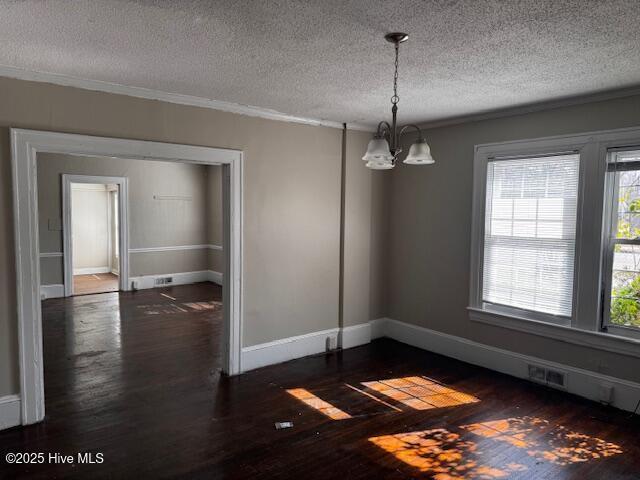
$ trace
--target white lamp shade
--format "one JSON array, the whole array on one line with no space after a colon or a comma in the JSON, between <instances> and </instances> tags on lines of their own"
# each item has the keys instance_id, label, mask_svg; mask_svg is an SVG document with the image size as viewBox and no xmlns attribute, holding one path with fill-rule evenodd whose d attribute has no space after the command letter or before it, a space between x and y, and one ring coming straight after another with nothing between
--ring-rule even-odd
<instances>
[{"instance_id":1,"label":"white lamp shade","mask_svg":"<svg viewBox=\"0 0 640 480\"><path fill-rule=\"evenodd\" d=\"M407 164L418 165L434 164L435 160L432 158L429 146L425 140L421 140L411 145L409 152L406 158L403 163Z\"/></svg>"},{"instance_id":2,"label":"white lamp shade","mask_svg":"<svg viewBox=\"0 0 640 480\"><path fill-rule=\"evenodd\" d=\"M394 164L393 164L392 160L388 160L384 159L386 160L371 160L367 161L366 166L368 168L375 170L386 170L394 168Z\"/></svg>"},{"instance_id":3,"label":"white lamp shade","mask_svg":"<svg viewBox=\"0 0 640 480\"><path fill-rule=\"evenodd\" d=\"M372 138L368 145L367 151L362 158L364 161L371 162L375 162L386 161L390 162L393 160L393 156L391 155L389 145L386 139L377 137Z\"/></svg>"}]
</instances>

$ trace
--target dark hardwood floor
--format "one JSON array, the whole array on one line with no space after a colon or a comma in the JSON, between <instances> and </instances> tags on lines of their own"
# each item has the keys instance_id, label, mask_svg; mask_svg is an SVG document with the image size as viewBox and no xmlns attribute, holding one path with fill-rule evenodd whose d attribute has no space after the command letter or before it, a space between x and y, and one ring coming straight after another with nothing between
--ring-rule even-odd
<instances>
[{"instance_id":1,"label":"dark hardwood floor","mask_svg":"<svg viewBox=\"0 0 640 480\"><path fill-rule=\"evenodd\" d=\"M575 397L384 339L339 353L310 357L228 378L220 375L221 329L221 290L216 285L205 283L189 286L48 300L44 302L46 420L42 424L0 432L0 478L228 478L381 479L434 478L438 480L511 478L524 479L640 479L640 423L637 417ZM6 465L6 452L39 452L75 455L79 452L103 453L104 464ZM293 428L276 430L274 422L293 421Z\"/></svg>"}]
</instances>

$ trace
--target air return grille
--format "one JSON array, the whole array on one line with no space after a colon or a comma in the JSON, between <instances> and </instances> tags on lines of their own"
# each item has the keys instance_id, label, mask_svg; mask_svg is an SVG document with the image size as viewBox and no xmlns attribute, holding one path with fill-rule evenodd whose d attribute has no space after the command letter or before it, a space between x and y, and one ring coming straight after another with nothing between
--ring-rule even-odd
<instances>
[{"instance_id":1,"label":"air return grille","mask_svg":"<svg viewBox=\"0 0 640 480\"><path fill-rule=\"evenodd\" d=\"M566 388L566 376L565 372L550 369L536 365L529 364L528 367L528 376L530 380L547 385L552 387L564 389Z\"/></svg>"}]
</instances>

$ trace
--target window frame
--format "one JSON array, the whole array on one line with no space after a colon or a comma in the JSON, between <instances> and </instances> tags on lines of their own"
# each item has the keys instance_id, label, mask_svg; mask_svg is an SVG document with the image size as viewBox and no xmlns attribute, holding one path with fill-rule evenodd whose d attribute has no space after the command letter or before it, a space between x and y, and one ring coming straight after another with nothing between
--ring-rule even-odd
<instances>
[{"instance_id":1,"label":"window frame","mask_svg":"<svg viewBox=\"0 0 640 480\"><path fill-rule=\"evenodd\" d=\"M607 151L606 158L607 168L605 178L604 214L603 227L603 237L602 298L601 330L619 335L640 339L640 328L628 327L612 324L610 318L614 255L615 245L622 244L640 246L640 238L630 239L616 239L617 223L615 228L613 221L618 215L617 202L619 195L619 180L616 173L624 169L609 168L616 163L611 161L611 157L619 152L640 150L640 146L636 147L612 148ZM628 168L623 170L640 171L640 161L631 162L635 168Z\"/></svg>"},{"instance_id":2,"label":"window frame","mask_svg":"<svg viewBox=\"0 0 640 480\"><path fill-rule=\"evenodd\" d=\"M483 286L484 280L483 276L486 221L486 205L488 169L490 163L511 160L560 156L569 155L579 155L579 151L566 151L564 152L547 153L539 155L519 155L515 156L503 155L496 157L491 156L486 157L485 174L484 208L482 216L483 220L481 242L480 261L481 269L479 273L478 283L478 304L486 309L521 318L545 322L565 326L571 326L574 320L575 310L575 288L572 295L572 307L570 315L557 315L541 312L535 310L520 308L504 304L483 301ZM580 158L578 158L578 180L576 214L576 242L574 254L574 259L578 255L577 240L578 225L577 221L580 197ZM576 280L576 270L574 265L574 277L573 279L574 285Z\"/></svg>"},{"instance_id":3,"label":"window frame","mask_svg":"<svg viewBox=\"0 0 640 480\"><path fill-rule=\"evenodd\" d=\"M605 231L606 177L608 152L613 149L640 145L640 127L630 128L476 145L474 155L472 216L470 265L469 315L471 320L553 338L557 340L584 345L640 357L640 339L617 330L607 332L603 330L603 294L604 268L603 247L609 233ZM489 161L501 158L525 158L574 152L580 155L579 164L574 275L572 306L572 314L568 321L559 321L557 316L483 303L482 296L487 169Z\"/></svg>"}]
</instances>

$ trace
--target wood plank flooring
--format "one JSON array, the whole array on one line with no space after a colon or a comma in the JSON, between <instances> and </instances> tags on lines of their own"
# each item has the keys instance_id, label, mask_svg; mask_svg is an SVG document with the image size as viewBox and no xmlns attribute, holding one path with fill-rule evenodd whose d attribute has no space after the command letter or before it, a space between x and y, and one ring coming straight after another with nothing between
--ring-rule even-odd
<instances>
[{"instance_id":1,"label":"wood plank flooring","mask_svg":"<svg viewBox=\"0 0 640 480\"><path fill-rule=\"evenodd\" d=\"M44 301L46 420L42 424L0 432L0 478L114 478L228 478L381 479L433 478L438 480L465 479L638 479L640 475L640 424L638 418L582 399L384 339L339 353L310 357L228 378L220 374L221 332L221 288L209 283L187 286ZM103 464L7 465L3 459L7 452L103 453ZM293 421L293 428L276 430L274 422Z\"/></svg>"},{"instance_id":2,"label":"wood plank flooring","mask_svg":"<svg viewBox=\"0 0 640 480\"><path fill-rule=\"evenodd\" d=\"M74 294L77 295L93 294L97 293L116 292L119 290L119 277L111 273L102 273L98 274L73 275Z\"/></svg>"}]
</instances>

